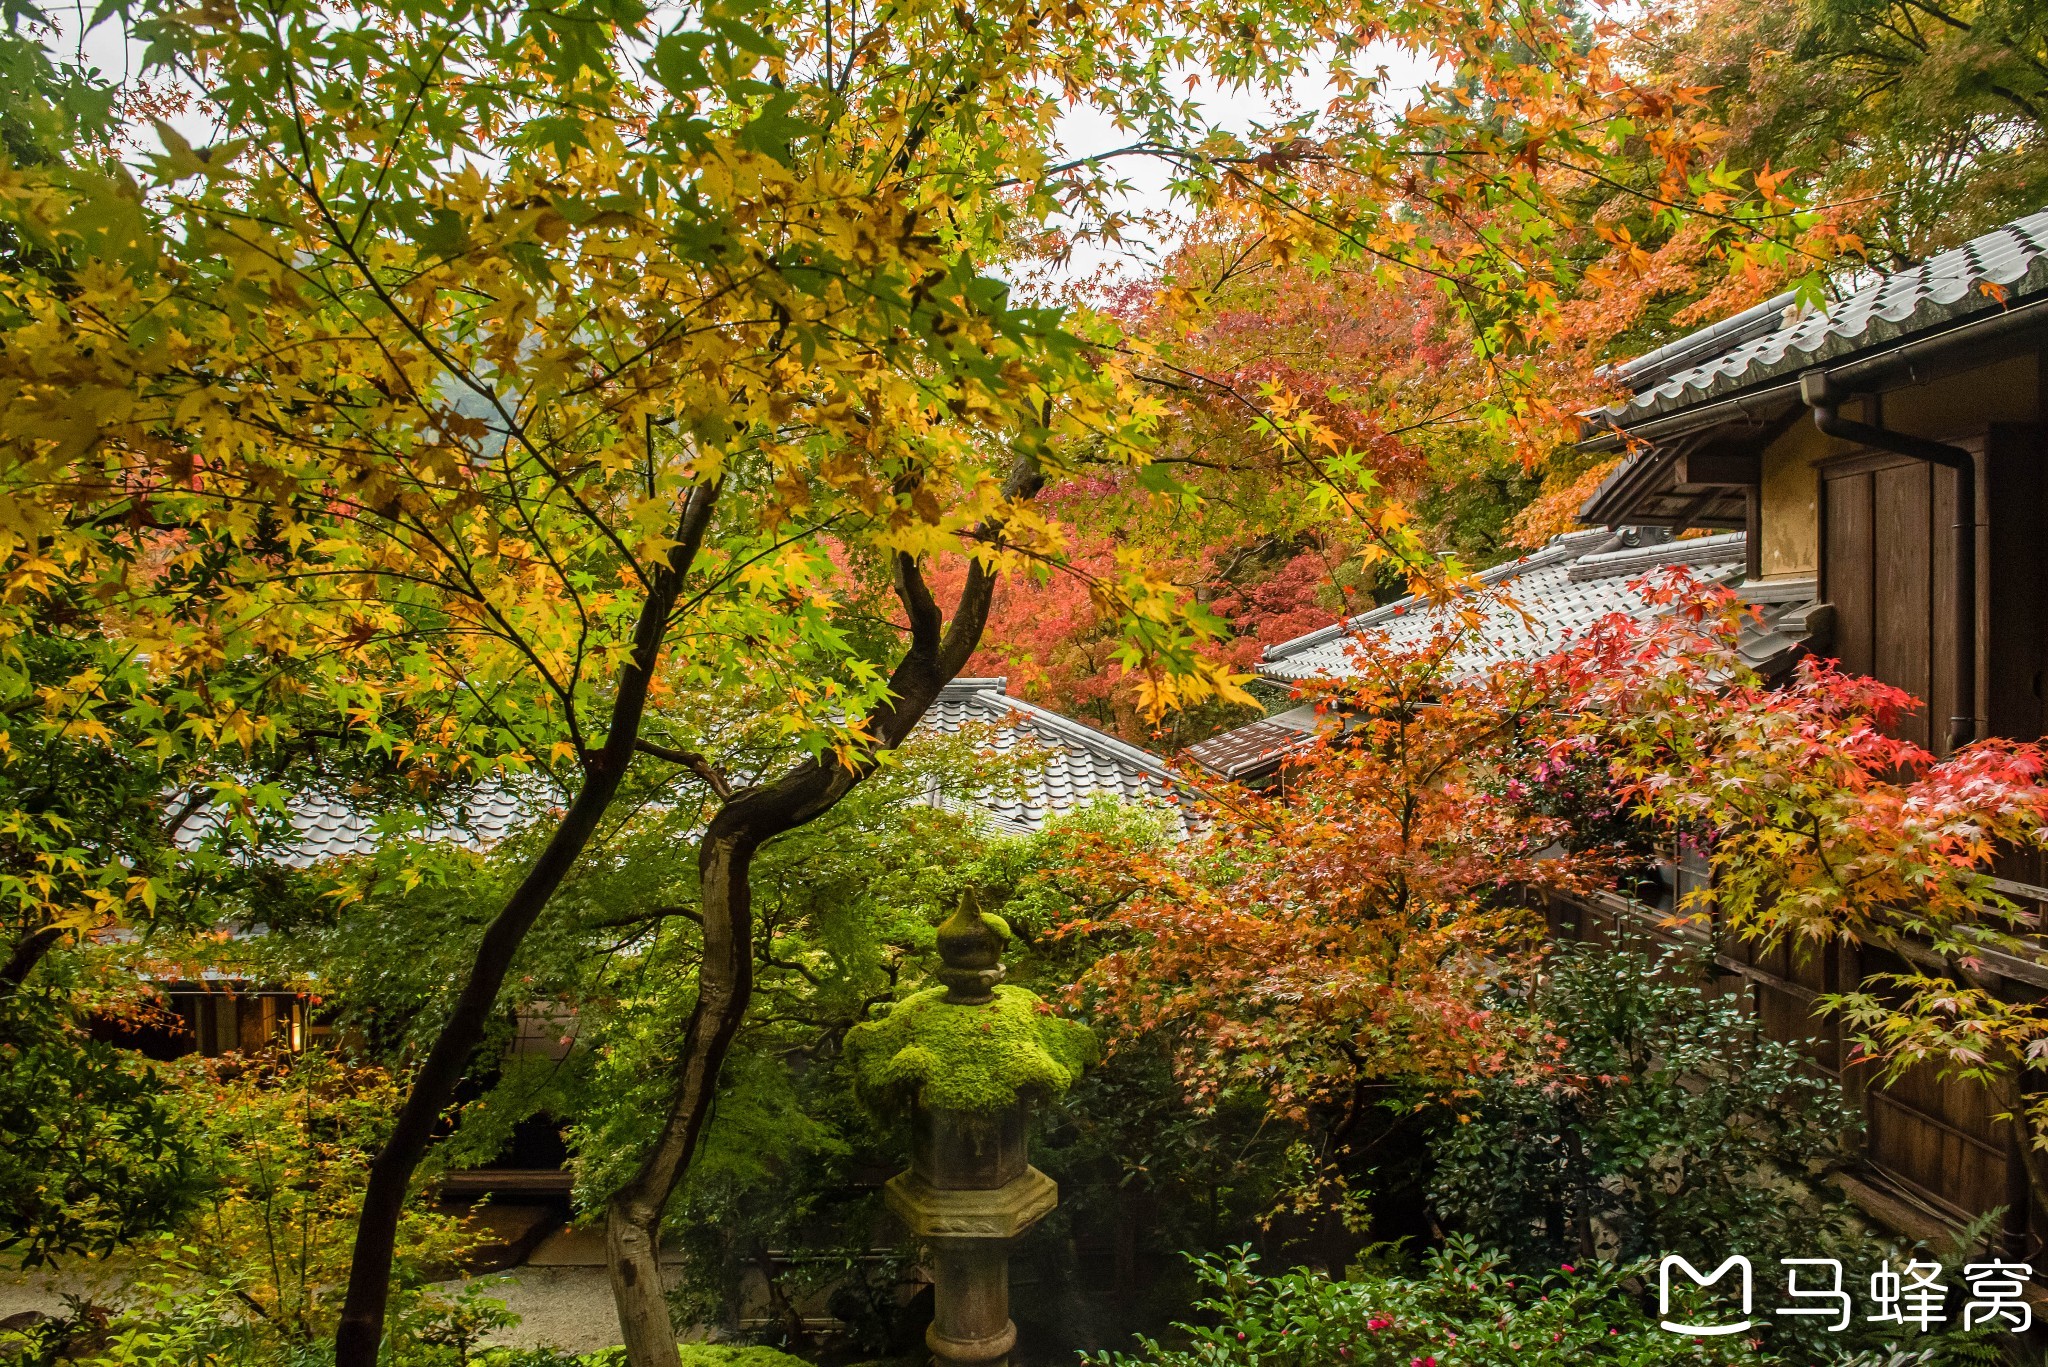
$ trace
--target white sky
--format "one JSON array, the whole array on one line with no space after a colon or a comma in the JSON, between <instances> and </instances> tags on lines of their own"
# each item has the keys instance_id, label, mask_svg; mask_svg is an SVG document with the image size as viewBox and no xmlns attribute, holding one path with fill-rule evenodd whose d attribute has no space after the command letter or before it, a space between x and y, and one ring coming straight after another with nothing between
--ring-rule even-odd
<instances>
[{"instance_id":1,"label":"white sky","mask_svg":"<svg viewBox=\"0 0 2048 1367\"><path fill-rule=\"evenodd\" d=\"M1172 247L1175 221L1181 221L1168 189L1170 173L1164 164L1141 156L1119 160L1120 178L1130 183L1123 205L1131 212L1155 215L1168 221L1161 227L1112 246L1087 241L1076 246L1067 276L1081 281L1100 272L1106 282L1148 275ZM1271 97L1263 92L1221 89L1205 74L1191 95L1216 124L1241 137L1307 113L1320 113L1333 95L1327 59L1319 59L1304 68L1283 93ZM1131 142L1130 132L1117 128L1111 115L1092 108L1078 108L1062 119L1057 134L1069 159L1107 152ZM1384 98L1399 106L1437 76L1436 66L1388 44L1359 67L1375 62L1385 69Z\"/></svg>"}]
</instances>

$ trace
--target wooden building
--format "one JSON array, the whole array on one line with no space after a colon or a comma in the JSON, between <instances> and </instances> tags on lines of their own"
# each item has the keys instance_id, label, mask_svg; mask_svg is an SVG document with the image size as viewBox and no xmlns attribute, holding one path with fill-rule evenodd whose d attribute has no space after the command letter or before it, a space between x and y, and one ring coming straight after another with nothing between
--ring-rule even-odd
<instances>
[{"instance_id":1,"label":"wooden building","mask_svg":"<svg viewBox=\"0 0 2048 1367\"><path fill-rule=\"evenodd\" d=\"M1926 700L1900 731L1941 755L1978 736L2040 739L2048 728L2043 669L2048 669L2048 444L2048 211L2012 223L1913 269L1870 281L1820 311L1777 299L1617 369L1632 397L1594 415L1589 449L1624 453L1624 460L1582 511L1589 524L1746 530L1745 597L1811 602L1806 646ZM1900 964L1880 950L1839 946L1811 956L1763 955L1728 941L1715 945L1719 964L1743 983L1767 1029L1782 1039L1818 1038L1816 1065L1840 1074L1868 1124L1868 1200L1905 1229L1926 1229L2006 1208L2002 1247L2043 1267L2048 1218L2029 1194L2013 1128L1996 1118L2005 1105L1980 1086L1918 1073L1884 1088L1843 1062L1838 1030L1811 1012L1814 998ZM2048 906L2048 872L2031 852L2001 866L2002 892L2037 912ZM2010 958L1994 964L1998 990L2035 999L2048 989L2048 970ZM1567 911L1578 933L1598 933L1629 908L1598 904Z\"/></svg>"}]
</instances>

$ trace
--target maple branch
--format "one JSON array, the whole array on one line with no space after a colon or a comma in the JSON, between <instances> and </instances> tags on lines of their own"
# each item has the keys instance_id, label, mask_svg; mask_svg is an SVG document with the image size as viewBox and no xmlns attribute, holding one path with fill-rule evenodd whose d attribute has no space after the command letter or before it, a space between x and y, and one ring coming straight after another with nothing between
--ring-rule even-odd
<instances>
[{"instance_id":1,"label":"maple branch","mask_svg":"<svg viewBox=\"0 0 2048 1367\"><path fill-rule=\"evenodd\" d=\"M17 945L0 971L0 988L17 989L37 965L60 940L64 932L62 926L50 925L41 928L24 937Z\"/></svg>"},{"instance_id":2,"label":"maple branch","mask_svg":"<svg viewBox=\"0 0 2048 1367\"><path fill-rule=\"evenodd\" d=\"M367 192L353 232L348 239L351 249L357 244L369 223L373 209L379 203L397 151L426 103L427 92L434 84L432 77L439 69L459 36L459 30L451 33L434 51L431 62L408 99L402 120L395 135L391 138L378 158L377 175Z\"/></svg>"},{"instance_id":3,"label":"maple branch","mask_svg":"<svg viewBox=\"0 0 2048 1367\"><path fill-rule=\"evenodd\" d=\"M819 522L802 527L779 539L752 555L734 562L723 574L707 583L692 597L679 601L674 611L678 617L686 615L709 598L714 592L739 578L745 570L766 559L785 547L805 540L827 529L844 518L846 513L836 513Z\"/></svg>"},{"instance_id":4,"label":"maple branch","mask_svg":"<svg viewBox=\"0 0 2048 1367\"><path fill-rule=\"evenodd\" d=\"M403 330L456 381L490 406L504 424L508 438L514 438L599 535L606 539L643 585L653 589L651 575L607 520L602 519L533 440L526 427L505 406L496 387L481 381L470 367L457 361L395 298L336 218L310 167L303 178L296 167L271 156L280 171L306 196L327 228L331 239L365 285ZM297 78L288 63L284 74L291 100L292 118L304 146L309 146ZM426 408L425 401L401 365L396 371L414 402ZM323 285L323 291L354 315L354 310Z\"/></svg>"},{"instance_id":5,"label":"maple branch","mask_svg":"<svg viewBox=\"0 0 2048 1367\"><path fill-rule=\"evenodd\" d=\"M587 923L591 928L612 929L640 925L653 921L675 918L684 919L696 924L702 925L702 915L687 907L679 905L665 905L645 911L600 919Z\"/></svg>"},{"instance_id":6,"label":"maple branch","mask_svg":"<svg viewBox=\"0 0 2048 1367\"><path fill-rule=\"evenodd\" d=\"M733 795L733 790L725 774L702 753L669 747L641 737L635 741L635 750L686 768L698 777L722 800L729 800Z\"/></svg>"},{"instance_id":7,"label":"maple branch","mask_svg":"<svg viewBox=\"0 0 2048 1367\"><path fill-rule=\"evenodd\" d=\"M162 835L167 839L175 837L189 820L208 805L212 796L204 784L197 785L192 793L167 816L161 826Z\"/></svg>"},{"instance_id":8,"label":"maple branch","mask_svg":"<svg viewBox=\"0 0 2048 1367\"><path fill-rule=\"evenodd\" d=\"M642 724L669 629L671 609L700 549L724 484L723 476L693 486L680 514L674 541L657 571L641 580L647 586L613 698L609 726L601 751L585 763L585 778L548 840L478 940L456 1001L415 1076L391 1131L370 1165L335 1343L336 1367L374 1367L383 1335L397 1231L413 1175L480 1042L518 949L570 870L591 842L621 785Z\"/></svg>"}]
</instances>

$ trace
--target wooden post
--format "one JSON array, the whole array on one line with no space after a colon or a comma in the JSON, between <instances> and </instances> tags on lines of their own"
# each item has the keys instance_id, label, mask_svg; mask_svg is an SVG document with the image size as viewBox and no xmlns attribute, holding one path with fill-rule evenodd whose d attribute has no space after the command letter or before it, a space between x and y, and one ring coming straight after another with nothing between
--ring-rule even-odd
<instances>
[{"instance_id":1,"label":"wooden post","mask_svg":"<svg viewBox=\"0 0 2048 1367\"><path fill-rule=\"evenodd\" d=\"M1752 583L1763 576L1762 520L1762 501L1760 484L1744 485L1745 523L1745 580Z\"/></svg>"}]
</instances>

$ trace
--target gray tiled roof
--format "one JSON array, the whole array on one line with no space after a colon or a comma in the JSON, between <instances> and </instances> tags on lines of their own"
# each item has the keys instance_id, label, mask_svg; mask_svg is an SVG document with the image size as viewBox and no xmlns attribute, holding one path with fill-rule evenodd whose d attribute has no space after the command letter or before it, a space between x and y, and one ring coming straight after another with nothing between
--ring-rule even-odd
<instances>
[{"instance_id":1,"label":"gray tiled roof","mask_svg":"<svg viewBox=\"0 0 2048 1367\"><path fill-rule=\"evenodd\" d=\"M1043 751L1043 765L1026 778L1021 798L1008 793L946 794L949 805L968 805L987 813L1000 828L1015 831L1037 830L1054 814L1070 811L1102 797L1136 801L1168 801L1177 788L1171 773L1158 757L1090 727L1005 693L1005 678L957 678L943 690L919 728L954 735L976 725L987 728L987 746L1000 756L1030 745Z\"/></svg>"},{"instance_id":2,"label":"gray tiled roof","mask_svg":"<svg viewBox=\"0 0 2048 1367\"><path fill-rule=\"evenodd\" d=\"M2000 227L1912 268L1878 279L1825 310L1809 312L1700 363L1664 377L1604 412L1603 416L1623 428L1657 415L1685 409L1713 398L1978 315L1995 313L2024 297L2048 291L2048 209ZM1627 365L1616 369L1625 379Z\"/></svg>"},{"instance_id":3,"label":"gray tiled roof","mask_svg":"<svg viewBox=\"0 0 2048 1367\"><path fill-rule=\"evenodd\" d=\"M1744 558L1745 534L1734 533L1593 554L1611 535L1605 528L1562 534L1533 554L1484 572L1480 577L1488 586L1503 586L1513 605L1488 595L1481 627L1451 661L1458 675L1478 674L1506 660L1536 658L1554 652L1601 618L1619 612L1643 618L1651 612L1630 582L1661 567L1681 564L1695 566L1710 577L1723 578L1740 571ZM1257 670L1266 677L1292 682L1355 675L1354 648L1412 649L1426 643L1444 619L1444 612L1412 597L1267 649Z\"/></svg>"},{"instance_id":4,"label":"gray tiled roof","mask_svg":"<svg viewBox=\"0 0 2048 1367\"><path fill-rule=\"evenodd\" d=\"M372 853L388 835L377 818L354 809L340 799L318 794L301 794L285 804L298 839L271 857L292 867L304 868L331 858ZM475 789L441 821L404 831L409 837L431 841L451 841L473 848L484 848L504 838L535 814L535 802L504 786L492 785ZM193 849L222 825L224 817L218 811L198 813L180 829L175 839L180 848Z\"/></svg>"},{"instance_id":5,"label":"gray tiled roof","mask_svg":"<svg viewBox=\"0 0 2048 1367\"><path fill-rule=\"evenodd\" d=\"M1471 677L1510 659L1534 659L1556 651L1595 622L1616 612L1645 621L1657 612L1631 584L1656 570L1677 565L1693 566L1702 577L1724 583L1740 580L1747 538L1738 533L1602 551L1612 532L1595 529L1561 535L1533 554L1482 573L1489 599L1482 605L1482 628L1450 661L1454 676ZM1416 598L1409 598L1267 649L1258 672L1278 680L1343 679L1357 673L1358 652L1413 649L1427 641L1444 614ZM1750 667L1770 678L1801 655L1811 633L1826 630L1826 608L1816 604L1814 582L1782 580L1739 585L1738 593L1757 611L1744 621L1736 648ZM1299 706L1189 747L1188 758L1230 781L1252 781L1269 774L1334 724L1312 706ZM1490 591L1497 588L1514 600L1513 608Z\"/></svg>"},{"instance_id":6,"label":"gray tiled roof","mask_svg":"<svg viewBox=\"0 0 2048 1367\"><path fill-rule=\"evenodd\" d=\"M1002 755L1030 745L1043 751L1043 766L1025 780L1022 793L966 792L933 795L947 805L984 812L1000 829L1023 833L1041 828L1050 815L1072 810L1102 796L1136 800L1164 800L1176 789L1171 774L1157 757L1073 720L1004 694L1004 678L956 679L944 689L918 729L924 733L958 734L976 722L986 729L989 748ZM331 858L370 854L387 837L377 820L332 797L306 793L286 804L298 839L272 857L301 869ZM508 787L486 787L474 791L447 819L406 834L430 841L452 841L471 848L487 848L538 814L545 802L523 797ZM207 811L190 820L175 838L181 848L192 849L222 825L221 814Z\"/></svg>"}]
</instances>

